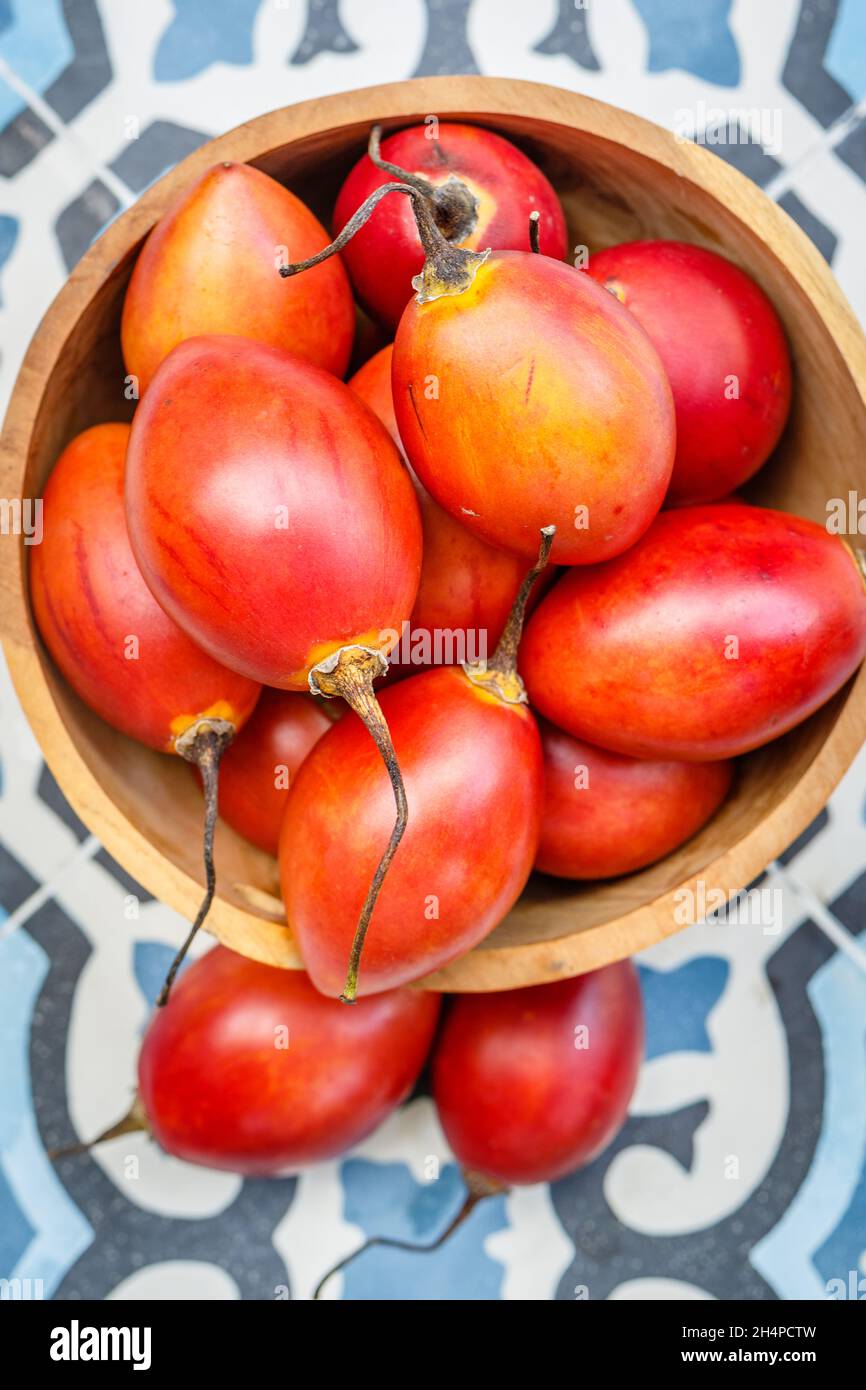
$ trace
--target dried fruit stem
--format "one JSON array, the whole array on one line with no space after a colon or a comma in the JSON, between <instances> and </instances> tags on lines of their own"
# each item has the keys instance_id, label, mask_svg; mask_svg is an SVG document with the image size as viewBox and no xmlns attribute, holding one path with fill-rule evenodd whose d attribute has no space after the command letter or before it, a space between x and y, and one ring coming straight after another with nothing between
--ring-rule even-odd
<instances>
[{"instance_id":1,"label":"dried fruit stem","mask_svg":"<svg viewBox=\"0 0 866 1390\"><path fill-rule=\"evenodd\" d=\"M171 964L157 1002L157 1007L164 1007L168 1001L173 983L195 937L207 917L215 893L215 872L213 858L213 849L218 807L218 779L220 762L223 754L234 738L235 728L229 721L201 719L176 740L175 751L198 768L202 779L205 802L205 818L203 843L206 891L196 917L184 942Z\"/></svg>"},{"instance_id":2,"label":"dried fruit stem","mask_svg":"<svg viewBox=\"0 0 866 1390\"><path fill-rule=\"evenodd\" d=\"M101 1133L89 1142L81 1141L69 1145L57 1147L48 1151L48 1158L52 1161L90 1151L94 1146L129 1133L144 1132L149 1133L149 1127L140 1097L136 1096L130 1109L124 1117Z\"/></svg>"},{"instance_id":3,"label":"dried fruit stem","mask_svg":"<svg viewBox=\"0 0 866 1390\"><path fill-rule=\"evenodd\" d=\"M368 147L368 156L377 168L391 175L402 183L410 186L427 199L431 206L434 219L443 236L449 241L460 242L470 235L477 225L478 201L463 181L453 176L449 177L444 184L435 185L419 175L383 159L380 151L381 127L377 125L371 129Z\"/></svg>"},{"instance_id":4,"label":"dried fruit stem","mask_svg":"<svg viewBox=\"0 0 866 1390\"><path fill-rule=\"evenodd\" d=\"M542 527L540 533L542 538L536 563L524 578L493 656L489 660L473 663L463 663L463 669L468 679L509 704L527 704L528 700L523 682L517 672L518 649L522 635L527 602L534 582L547 565L556 529L554 525Z\"/></svg>"},{"instance_id":5,"label":"dried fruit stem","mask_svg":"<svg viewBox=\"0 0 866 1390\"><path fill-rule=\"evenodd\" d=\"M526 607L533 583L547 566L556 528L553 524L541 528L541 541L536 562L523 580L494 653L488 663L488 668L505 673L516 671L518 647L522 636Z\"/></svg>"},{"instance_id":6,"label":"dried fruit stem","mask_svg":"<svg viewBox=\"0 0 866 1390\"><path fill-rule=\"evenodd\" d=\"M425 1244L378 1236L371 1237L354 1251L335 1264L320 1280L313 1294L313 1299L318 1300L325 1286L333 1276L345 1268L367 1250L375 1247L395 1249L416 1253L431 1253L446 1243L453 1233L463 1225L476 1206L487 1197L508 1191L504 1185L483 1175L464 1170L463 1176L467 1189L467 1195L459 1210L446 1227L432 1242Z\"/></svg>"},{"instance_id":7,"label":"dried fruit stem","mask_svg":"<svg viewBox=\"0 0 866 1390\"><path fill-rule=\"evenodd\" d=\"M424 303L443 296L461 293L471 285L478 268L490 254L489 248L483 252L476 252L453 245L442 235L432 214L430 200L408 183L389 183L375 190L352 216L332 243L317 254L304 261L280 267L279 274L284 278L304 272L339 252L367 221L382 198L396 191L411 197L419 236L425 253L425 264L421 273L412 280L418 303Z\"/></svg>"},{"instance_id":8,"label":"dried fruit stem","mask_svg":"<svg viewBox=\"0 0 866 1390\"><path fill-rule=\"evenodd\" d=\"M310 689L330 697L340 696L361 719L374 741L388 772L396 805L396 820L387 846L381 858L368 890L356 928L350 954L345 985L341 998L342 1002L355 1002L362 951L371 917L384 879L407 825L408 811L405 788L388 726L373 687L374 678L385 673L388 664L382 653L366 647L353 646L340 649L310 671Z\"/></svg>"},{"instance_id":9,"label":"dried fruit stem","mask_svg":"<svg viewBox=\"0 0 866 1390\"><path fill-rule=\"evenodd\" d=\"M531 253L540 254L539 226L540 220L540 214L537 210L530 213L529 220L529 235Z\"/></svg>"}]
</instances>

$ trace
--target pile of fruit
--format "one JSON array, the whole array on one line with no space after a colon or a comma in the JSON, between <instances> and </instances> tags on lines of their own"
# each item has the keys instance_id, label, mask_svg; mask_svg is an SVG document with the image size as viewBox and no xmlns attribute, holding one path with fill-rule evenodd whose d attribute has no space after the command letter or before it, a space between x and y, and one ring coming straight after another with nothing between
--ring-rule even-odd
<instances>
[{"instance_id":1,"label":"pile of fruit","mask_svg":"<svg viewBox=\"0 0 866 1390\"><path fill-rule=\"evenodd\" d=\"M766 295L739 267L698 246L654 240L610 247L573 266L557 195L539 168L511 143L482 128L433 123L372 140L336 198L333 240L295 194L251 166L219 164L188 188L149 234L132 272L121 319L124 365L140 396L131 423L99 423L66 446L44 491L44 542L30 552L32 607L45 644L77 694L119 731L192 764L204 787L206 895L191 937L214 896L213 836L217 807L235 831L278 858L286 915L310 977L283 975L216 951L192 968L144 1043L139 1092L152 1132L172 1152L253 1172L283 1171L352 1143L403 1097L419 1071L435 1026L438 1000L403 988L472 949L506 916L534 869L573 880L631 873L672 851L711 818L732 785L732 760L793 728L838 691L866 654L866 593L857 560L842 540L811 521L750 505L732 495L775 450L791 406L791 366L784 331ZM598 1150L624 1112L640 1047L639 999L627 966L580 981L454 1004L434 1055L434 1090L447 1135L465 1166L506 1183L556 1176ZM226 1099L220 1048L232 1048L231 1013L248 993L293 1034L285 1052L252 1043ZM283 1093L264 1118L252 1100L255 1069L279 1075ZM382 335L357 335L354 294ZM595 1042L583 1053L572 1034L592 1013Z\"/></svg>"}]
</instances>

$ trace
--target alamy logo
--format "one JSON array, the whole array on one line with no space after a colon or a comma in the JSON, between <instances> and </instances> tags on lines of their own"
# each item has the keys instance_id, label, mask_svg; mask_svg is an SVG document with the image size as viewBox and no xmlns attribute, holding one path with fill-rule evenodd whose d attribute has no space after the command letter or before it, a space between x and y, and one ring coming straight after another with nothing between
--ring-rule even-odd
<instances>
[{"instance_id":1,"label":"alamy logo","mask_svg":"<svg viewBox=\"0 0 866 1390\"><path fill-rule=\"evenodd\" d=\"M849 1270L847 1280L838 1277L830 1279L825 1283L825 1292L828 1300L839 1300L866 1301L866 1274L861 1275L858 1270Z\"/></svg>"},{"instance_id":2,"label":"alamy logo","mask_svg":"<svg viewBox=\"0 0 866 1390\"><path fill-rule=\"evenodd\" d=\"M0 1278L0 1301L38 1301L44 1299L44 1281L40 1278L35 1279L25 1278Z\"/></svg>"},{"instance_id":3,"label":"alamy logo","mask_svg":"<svg viewBox=\"0 0 866 1390\"><path fill-rule=\"evenodd\" d=\"M151 1365L151 1328L101 1327L82 1326L74 1319L69 1327L55 1327L51 1333L50 1357L56 1361L132 1361L134 1370L148 1370Z\"/></svg>"},{"instance_id":4,"label":"alamy logo","mask_svg":"<svg viewBox=\"0 0 866 1390\"><path fill-rule=\"evenodd\" d=\"M43 538L43 499L21 498L0 498L0 535L23 535L25 545L40 545Z\"/></svg>"}]
</instances>

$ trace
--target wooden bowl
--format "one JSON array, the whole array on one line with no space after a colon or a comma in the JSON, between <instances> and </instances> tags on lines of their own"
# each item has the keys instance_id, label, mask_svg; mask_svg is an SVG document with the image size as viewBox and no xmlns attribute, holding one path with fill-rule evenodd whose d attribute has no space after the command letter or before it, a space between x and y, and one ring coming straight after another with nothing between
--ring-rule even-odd
<instances>
[{"instance_id":1,"label":"wooden bowl","mask_svg":"<svg viewBox=\"0 0 866 1390\"><path fill-rule=\"evenodd\" d=\"M398 83L309 101L253 120L192 153L108 228L77 266L40 325L19 374L0 445L0 496L36 497L65 442L91 423L129 417L118 332L124 288L143 239L177 193L217 160L247 161L286 183L328 220L339 182L364 147L371 123L397 128L434 115L484 124L514 139L544 167L565 203L572 241L594 249L640 237L679 238L720 251L747 270L766 290L786 324L796 372L793 413L781 446L751 487L752 498L823 522L828 501L860 486L866 441L866 349L863 336L824 261L800 229L752 183L712 154L634 116L577 94L532 83L474 77L441 77ZM423 982L433 988L472 992L517 987L579 973L630 954L680 929L674 893L700 880L729 894L745 886L809 824L854 756L866 733L866 669L828 705L786 737L741 760L736 789L710 824L664 862L620 880L581 886L537 878L512 913L477 950ZM53 772L75 810L113 856L147 889L189 918L202 893L200 794L180 760L153 753L114 732L83 706L57 674L35 634L28 599L24 540L9 536L1 544L2 635L17 693ZM217 839L218 893L208 925L227 945L252 957L291 968L301 964L280 906L275 862L222 826Z\"/></svg>"}]
</instances>

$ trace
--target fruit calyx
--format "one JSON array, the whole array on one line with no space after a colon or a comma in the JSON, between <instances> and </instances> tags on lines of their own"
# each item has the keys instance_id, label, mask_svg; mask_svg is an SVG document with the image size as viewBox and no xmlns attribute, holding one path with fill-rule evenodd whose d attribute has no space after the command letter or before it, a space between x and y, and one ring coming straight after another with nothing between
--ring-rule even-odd
<instances>
[{"instance_id":1,"label":"fruit calyx","mask_svg":"<svg viewBox=\"0 0 866 1390\"><path fill-rule=\"evenodd\" d=\"M368 1249L378 1247L425 1254L431 1253L440 1248L465 1222L476 1206L487 1197L504 1194L509 1191L508 1186L497 1179L472 1170L462 1169L462 1179L467 1190L465 1199L455 1215L441 1233L430 1243L419 1243L386 1237L374 1236L369 1238L360 1246L330 1268L320 1280L313 1294L313 1300L317 1301L326 1285L334 1275L344 1269Z\"/></svg>"},{"instance_id":2,"label":"fruit calyx","mask_svg":"<svg viewBox=\"0 0 866 1390\"><path fill-rule=\"evenodd\" d=\"M213 855L214 837L217 818L219 766L224 753L233 740L236 732L235 725L221 718L202 717L189 726L175 741L175 753L198 768L202 781L205 803L205 818L203 844L206 888L205 894L195 919L185 940L172 962L157 1000L157 1007L164 1007L169 999L172 985L194 939L208 915L215 892L215 873Z\"/></svg>"},{"instance_id":3,"label":"fruit calyx","mask_svg":"<svg viewBox=\"0 0 866 1390\"><path fill-rule=\"evenodd\" d=\"M428 200L436 225L444 237L451 242L461 242L473 232L477 226L479 203L466 184L452 174L442 185L435 185L419 174L409 171L382 158L380 148L382 128L377 124L371 130L368 147L368 156L374 165L400 182L414 188Z\"/></svg>"},{"instance_id":4,"label":"fruit calyx","mask_svg":"<svg viewBox=\"0 0 866 1390\"><path fill-rule=\"evenodd\" d=\"M462 664L463 671L470 681L507 704L528 704L528 698L524 684L517 671L517 657L524 624L526 606L533 584L547 565L556 529L554 524L541 528L541 541L537 560L522 582L501 636L493 655L489 660Z\"/></svg>"},{"instance_id":5,"label":"fruit calyx","mask_svg":"<svg viewBox=\"0 0 866 1390\"><path fill-rule=\"evenodd\" d=\"M357 925L348 963L346 981L340 1000L346 1003L355 1003L362 951L368 927L382 884L408 822L408 809L405 788L388 726L373 687L373 680L387 671L389 662L379 650L359 645L350 645L338 649L311 669L308 679L311 692L330 698L341 696L363 722L381 755L391 782L396 808L396 819L390 838L370 885Z\"/></svg>"},{"instance_id":6,"label":"fruit calyx","mask_svg":"<svg viewBox=\"0 0 866 1390\"><path fill-rule=\"evenodd\" d=\"M307 260L280 267L279 274L284 278L295 275L311 268L339 252L367 221L382 198L391 193L398 192L411 198L419 236L425 253L425 262L422 271L411 280L416 293L416 302L423 304L447 295L459 295L471 286L478 269L491 254L491 247L480 253L454 245L445 238L436 224L428 197L408 183L388 183L376 189L355 212L332 243Z\"/></svg>"},{"instance_id":7,"label":"fruit calyx","mask_svg":"<svg viewBox=\"0 0 866 1390\"><path fill-rule=\"evenodd\" d=\"M129 1111L118 1121L89 1141L79 1141L72 1144L49 1149L47 1156L53 1162L66 1157L74 1156L88 1152L97 1145L126 1134L143 1132L152 1135L140 1095L136 1094Z\"/></svg>"}]
</instances>

